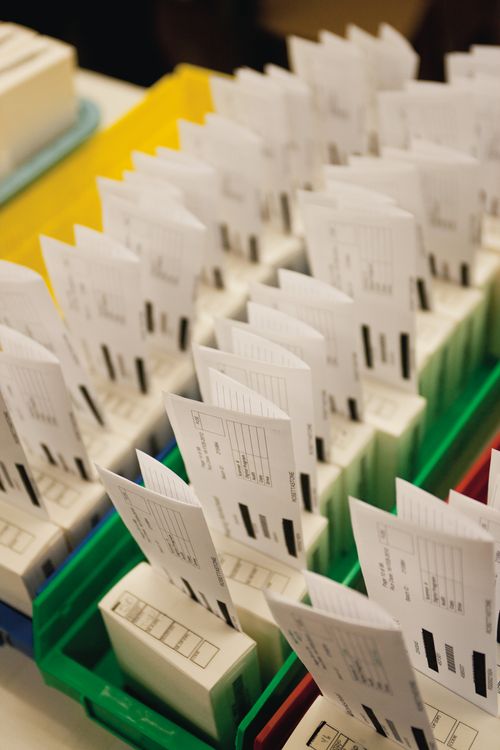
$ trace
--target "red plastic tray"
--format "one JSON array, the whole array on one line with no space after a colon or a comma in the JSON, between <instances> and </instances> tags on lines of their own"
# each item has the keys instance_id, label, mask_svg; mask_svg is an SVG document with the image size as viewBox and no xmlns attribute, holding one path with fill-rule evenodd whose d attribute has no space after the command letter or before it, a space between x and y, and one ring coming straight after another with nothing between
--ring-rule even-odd
<instances>
[{"instance_id":1,"label":"red plastic tray","mask_svg":"<svg viewBox=\"0 0 500 750\"><path fill-rule=\"evenodd\" d=\"M492 449L500 450L500 431L473 465L455 489L459 492L475 499L486 504L487 496L488 482L490 463L490 457Z\"/></svg>"}]
</instances>

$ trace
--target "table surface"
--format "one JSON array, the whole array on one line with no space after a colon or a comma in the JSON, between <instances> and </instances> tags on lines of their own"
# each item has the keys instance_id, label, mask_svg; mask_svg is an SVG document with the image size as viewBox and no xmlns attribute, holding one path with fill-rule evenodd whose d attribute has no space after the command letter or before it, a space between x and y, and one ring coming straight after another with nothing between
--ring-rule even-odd
<instances>
[{"instance_id":1,"label":"table surface","mask_svg":"<svg viewBox=\"0 0 500 750\"><path fill-rule=\"evenodd\" d=\"M87 718L80 704L44 684L34 662L10 647L0 647L0 705L1 747L16 750L125 750L130 747L117 739ZM76 75L76 88L79 95L93 100L101 110L100 128L107 127L138 103L144 94L144 90L139 87L85 70L79 70Z\"/></svg>"}]
</instances>

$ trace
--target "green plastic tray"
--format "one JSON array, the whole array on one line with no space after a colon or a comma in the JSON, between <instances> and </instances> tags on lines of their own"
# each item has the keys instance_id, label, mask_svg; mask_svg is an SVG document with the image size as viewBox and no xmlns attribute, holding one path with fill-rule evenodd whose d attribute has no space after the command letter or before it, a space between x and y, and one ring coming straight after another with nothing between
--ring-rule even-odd
<instances>
[{"instance_id":1,"label":"green plastic tray","mask_svg":"<svg viewBox=\"0 0 500 750\"><path fill-rule=\"evenodd\" d=\"M46 682L79 701L91 718L134 747L143 750L205 750L211 746L198 739L187 724L182 726L164 710L145 705L126 690L123 676L115 660L98 608L99 599L126 573L144 557L117 515L112 514L91 539L34 601L35 658ZM463 464L468 442L481 440L481 432L500 404L500 364L489 360L476 374L450 410L439 421L422 446L416 483L434 491L451 465L454 472L465 473ZM304 673L304 667L292 653L239 726L236 742L237 750L251 750L256 735ZM336 563L330 575L350 586L361 586L361 577L354 550ZM185 468L176 447L164 461L168 466L185 477ZM450 479L446 486L453 486L455 479Z\"/></svg>"},{"instance_id":2,"label":"green plastic tray","mask_svg":"<svg viewBox=\"0 0 500 750\"><path fill-rule=\"evenodd\" d=\"M470 443L480 447L488 440L493 423L498 430L500 415L500 363L488 362L479 370L450 408L434 425L422 445L419 458L419 469L412 481L417 485L444 498L448 492L466 472L471 462ZM293 651L239 726L236 741L236 750L252 750L255 737L307 672L305 668ZM345 556L342 566L337 565L327 573L330 577L351 587L365 590L357 554L354 549L351 554Z\"/></svg>"},{"instance_id":3,"label":"green plastic tray","mask_svg":"<svg viewBox=\"0 0 500 750\"><path fill-rule=\"evenodd\" d=\"M82 98L79 102L77 117L73 126L55 139L20 166L13 172L0 181L0 206L4 204L34 181L45 172L59 162L89 137L96 128L100 119L100 113L97 105L88 99Z\"/></svg>"}]
</instances>

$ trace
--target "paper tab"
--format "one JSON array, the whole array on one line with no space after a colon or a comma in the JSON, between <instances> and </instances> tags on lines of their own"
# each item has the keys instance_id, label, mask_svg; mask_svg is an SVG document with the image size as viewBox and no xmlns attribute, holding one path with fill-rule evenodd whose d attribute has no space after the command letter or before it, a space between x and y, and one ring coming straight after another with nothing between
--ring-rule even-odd
<instances>
[{"instance_id":1,"label":"paper tab","mask_svg":"<svg viewBox=\"0 0 500 750\"><path fill-rule=\"evenodd\" d=\"M362 58L357 50L348 42L333 35L321 32L321 44L291 36L288 40L288 49L292 70L310 86L314 99L318 129L318 139L321 149L320 155L323 162L336 163L344 163L350 153L362 153L365 148L365 140L367 93L365 73Z\"/></svg>"},{"instance_id":2,"label":"paper tab","mask_svg":"<svg viewBox=\"0 0 500 750\"><path fill-rule=\"evenodd\" d=\"M200 390L204 401L210 401L210 381L209 368L216 369L253 390L276 405L290 418L296 467L299 481L299 490L304 508L317 513L318 507L315 447L314 434L314 413L311 372L308 366L289 351L255 334L241 328L234 328L232 332L232 344L230 352L198 346L194 347L193 351Z\"/></svg>"},{"instance_id":3,"label":"paper tab","mask_svg":"<svg viewBox=\"0 0 500 750\"><path fill-rule=\"evenodd\" d=\"M0 500L8 502L17 507L34 514L38 517L47 520L49 516L46 507L30 470L27 458L8 410L5 400L0 390Z\"/></svg>"},{"instance_id":4,"label":"paper tab","mask_svg":"<svg viewBox=\"0 0 500 750\"><path fill-rule=\"evenodd\" d=\"M66 383L76 407L98 425L105 426L105 417L101 405L88 375L82 363L82 358L70 336L54 305L44 281L41 276L29 268L5 261L0 261L0 322L35 340L55 355L61 364Z\"/></svg>"},{"instance_id":5,"label":"paper tab","mask_svg":"<svg viewBox=\"0 0 500 750\"><path fill-rule=\"evenodd\" d=\"M238 617L229 592L221 564L219 560L200 504L192 490L173 472L159 462L138 451L138 457L146 487L140 486L109 471L99 467L99 474L109 496L130 532L151 564L165 572L170 581L188 596L225 621L232 627L241 630Z\"/></svg>"},{"instance_id":6,"label":"paper tab","mask_svg":"<svg viewBox=\"0 0 500 750\"><path fill-rule=\"evenodd\" d=\"M352 300L328 284L298 273L281 269L278 271L280 289L255 284L251 286L250 293L252 301L277 309L300 320L319 331L325 338L327 350L328 380L328 388L332 410L337 411L355 420L363 420L363 402L359 371L360 355L360 347L356 333L356 324L354 306Z\"/></svg>"},{"instance_id":7,"label":"paper tab","mask_svg":"<svg viewBox=\"0 0 500 750\"><path fill-rule=\"evenodd\" d=\"M198 142L203 140L203 157L218 170L221 182L220 218L226 247L242 252L249 260L258 261L260 253L260 240L262 229L261 204L263 198L262 189L264 174L263 141L249 129L216 114L208 114L206 118L206 126L196 132ZM182 148L189 144L192 148L192 124L180 120L179 126Z\"/></svg>"},{"instance_id":8,"label":"paper tab","mask_svg":"<svg viewBox=\"0 0 500 750\"><path fill-rule=\"evenodd\" d=\"M2 391L14 423L24 445L30 454L75 475L81 479L88 480L94 478L94 471L79 431L59 362L53 354L36 342L5 326L0 326L0 364Z\"/></svg>"},{"instance_id":9,"label":"paper tab","mask_svg":"<svg viewBox=\"0 0 500 750\"><path fill-rule=\"evenodd\" d=\"M324 461L329 454L331 442L331 431L328 398L328 375L326 342L325 338L319 331L296 318L279 310L250 301L247 305L247 313L250 326L254 331L294 353L310 367L313 387L314 423L318 458ZM219 328L216 321L216 333L218 336ZM220 348L228 348L223 346L219 343Z\"/></svg>"},{"instance_id":10,"label":"paper tab","mask_svg":"<svg viewBox=\"0 0 500 750\"><path fill-rule=\"evenodd\" d=\"M417 278L417 238L414 216L392 205L343 208L327 206L323 199L319 201L310 200L303 204L308 253L314 276L333 285L354 299L358 329L364 352L363 364L366 373L411 392L417 392L415 360L415 321Z\"/></svg>"},{"instance_id":11,"label":"paper tab","mask_svg":"<svg viewBox=\"0 0 500 750\"><path fill-rule=\"evenodd\" d=\"M449 501L450 506L480 525L484 529L492 536L495 542L496 597L497 623L497 642L500 642L500 510L496 508L488 506L453 490L450 490Z\"/></svg>"},{"instance_id":12,"label":"paper tab","mask_svg":"<svg viewBox=\"0 0 500 750\"><path fill-rule=\"evenodd\" d=\"M213 371L213 402L224 406L214 406L170 394L166 398L167 411L192 483L197 495L208 515L210 524L223 533L299 569L303 568L305 559L290 420L283 412L254 392L220 373Z\"/></svg>"},{"instance_id":13,"label":"paper tab","mask_svg":"<svg viewBox=\"0 0 500 750\"><path fill-rule=\"evenodd\" d=\"M410 139L422 139L475 156L477 152L476 112L469 94L447 84L431 81L413 81L407 85L406 91L408 96L407 114Z\"/></svg>"},{"instance_id":14,"label":"paper tab","mask_svg":"<svg viewBox=\"0 0 500 750\"><path fill-rule=\"evenodd\" d=\"M395 149L388 149L383 152L384 157L406 161L415 165L420 175L425 216L423 225L424 241L428 252L431 269L434 275L467 286L473 285L475 251L480 239L480 170L478 162L465 154L428 143L414 141L411 151L399 151Z\"/></svg>"},{"instance_id":15,"label":"paper tab","mask_svg":"<svg viewBox=\"0 0 500 750\"><path fill-rule=\"evenodd\" d=\"M73 336L86 354L89 366L95 375L113 383L125 384L142 393L148 392L148 376L146 362L145 330L141 294L141 264L133 253L108 236L83 226L75 226L76 248L49 237L41 237L43 253L55 292Z\"/></svg>"},{"instance_id":16,"label":"paper tab","mask_svg":"<svg viewBox=\"0 0 500 750\"><path fill-rule=\"evenodd\" d=\"M143 301L148 339L154 348L166 351L185 351L188 347L195 311L195 298L206 242L206 228L180 204L152 201L149 193L144 194L127 184L99 178L99 187L103 209L103 223L105 232L136 254L140 260Z\"/></svg>"},{"instance_id":17,"label":"paper tab","mask_svg":"<svg viewBox=\"0 0 500 750\"><path fill-rule=\"evenodd\" d=\"M290 159L291 141L292 139L285 94L282 88L273 80L248 68L236 69L236 78L235 83L239 89L242 107L239 120L251 130L261 136L265 145L264 156L267 192L267 204L271 223L281 232L290 233L292 228L291 219L292 181Z\"/></svg>"},{"instance_id":18,"label":"paper tab","mask_svg":"<svg viewBox=\"0 0 500 750\"><path fill-rule=\"evenodd\" d=\"M219 178L215 169L208 164L181 152L165 148L157 148L157 158L137 151L132 154L134 166L142 174L157 178L177 186L182 190L186 207L206 226L206 247L204 253L204 265L209 281L219 287L224 286L225 263L218 219L220 196Z\"/></svg>"},{"instance_id":19,"label":"paper tab","mask_svg":"<svg viewBox=\"0 0 500 750\"><path fill-rule=\"evenodd\" d=\"M425 245L426 233L426 216L419 173L415 165L409 163L393 162L387 159L358 157L351 159L348 167L341 167L329 166L325 168L325 177L327 181L331 180L344 181L350 184L358 185L380 192L393 198L401 208L412 214L415 219L418 249L417 260L417 291L419 307L424 310L432 310L432 292L429 261Z\"/></svg>"},{"instance_id":20,"label":"paper tab","mask_svg":"<svg viewBox=\"0 0 500 750\"><path fill-rule=\"evenodd\" d=\"M312 93L308 86L294 74L283 68L271 64L265 66L265 72L284 92L286 110L289 129L289 157L292 183L295 188L310 188L317 182L319 165L315 148L315 141L316 123L314 118Z\"/></svg>"},{"instance_id":21,"label":"paper tab","mask_svg":"<svg viewBox=\"0 0 500 750\"><path fill-rule=\"evenodd\" d=\"M397 492L398 517L354 499L350 501L352 523L363 575L370 597L389 611L400 623L415 668L490 713L497 714L495 577L493 537L467 518L424 491L398 479Z\"/></svg>"},{"instance_id":22,"label":"paper tab","mask_svg":"<svg viewBox=\"0 0 500 750\"><path fill-rule=\"evenodd\" d=\"M388 614L364 596L337 583L317 575L305 573L313 607L293 602L278 594L266 593L270 609L288 641L317 683L322 693L347 713L403 747L420 750L424 747L436 749L433 736L400 629Z\"/></svg>"}]
</instances>

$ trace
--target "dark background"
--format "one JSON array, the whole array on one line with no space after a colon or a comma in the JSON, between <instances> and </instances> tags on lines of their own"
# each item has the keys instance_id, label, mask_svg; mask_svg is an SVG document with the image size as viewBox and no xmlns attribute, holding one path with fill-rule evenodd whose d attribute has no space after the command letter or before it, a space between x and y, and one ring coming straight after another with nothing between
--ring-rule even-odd
<instances>
[{"instance_id":1,"label":"dark background","mask_svg":"<svg viewBox=\"0 0 500 750\"><path fill-rule=\"evenodd\" d=\"M91 0L85 3L54 3L0 2L2 20L17 22L72 43L77 49L81 66L147 87L180 62L189 62L213 69L229 72L239 65L247 65L260 69L266 61L286 65L285 35L291 32L315 39L318 30L323 27L342 35L347 21L353 22L374 33L380 21L390 22L410 39L421 57L421 78L443 79L443 56L446 51L467 50L471 43L500 43L500 0L189 0L144 0L139 3L99 3Z\"/></svg>"}]
</instances>

